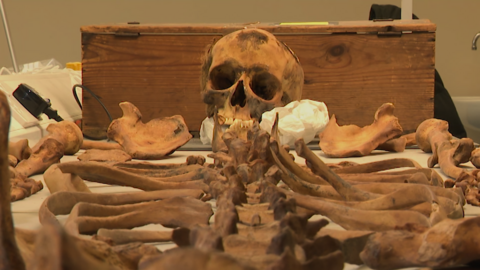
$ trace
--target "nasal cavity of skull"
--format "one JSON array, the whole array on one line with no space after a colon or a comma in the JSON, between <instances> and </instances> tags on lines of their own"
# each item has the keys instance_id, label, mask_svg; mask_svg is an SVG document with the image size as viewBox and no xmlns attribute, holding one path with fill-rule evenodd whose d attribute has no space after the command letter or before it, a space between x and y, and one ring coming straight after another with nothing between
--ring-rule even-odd
<instances>
[{"instance_id":1,"label":"nasal cavity of skull","mask_svg":"<svg viewBox=\"0 0 480 270\"><path fill-rule=\"evenodd\" d=\"M213 90L222 90L230 88L236 81L237 80L236 71L231 65L223 64L225 65L220 65L214 68L210 73L210 78Z\"/></svg>"},{"instance_id":2,"label":"nasal cavity of skull","mask_svg":"<svg viewBox=\"0 0 480 270\"><path fill-rule=\"evenodd\" d=\"M246 104L246 95L245 93L243 81L239 81L237 85L230 101L232 107L237 105L243 108Z\"/></svg>"},{"instance_id":3,"label":"nasal cavity of skull","mask_svg":"<svg viewBox=\"0 0 480 270\"><path fill-rule=\"evenodd\" d=\"M272 100L277 92L281 90L281 83L276 77L271 74L267 72L262 72L254 74L250 83L250 87L255 94L257 96L265 100Z\"/></svg>"}]
</instances>

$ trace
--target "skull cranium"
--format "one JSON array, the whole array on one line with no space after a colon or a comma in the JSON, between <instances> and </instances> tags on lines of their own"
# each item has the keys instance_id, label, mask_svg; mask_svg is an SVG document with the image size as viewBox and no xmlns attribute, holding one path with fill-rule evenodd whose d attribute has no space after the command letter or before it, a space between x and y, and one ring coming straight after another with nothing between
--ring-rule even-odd
<instances>
[{"instance_id":1,"label":"skull cranium","mask_svg":"<svg viewBox=\"0 0 480 270\"><path fill-rule=\"evenodd\" d=\"M231 124L234 119L248 120L253 119L260 120L262 113L276 107L283 106L290 102L301 98L304 76L303 70L298 59L289 47L275 38L271 33L258 29L243 29L231 33L221 38L208 52L203 63L201 79L201 85L203 101L207 104L207 116L212 117L217 106L219 118L226 124Z\"/></svg>"}]
</instances>

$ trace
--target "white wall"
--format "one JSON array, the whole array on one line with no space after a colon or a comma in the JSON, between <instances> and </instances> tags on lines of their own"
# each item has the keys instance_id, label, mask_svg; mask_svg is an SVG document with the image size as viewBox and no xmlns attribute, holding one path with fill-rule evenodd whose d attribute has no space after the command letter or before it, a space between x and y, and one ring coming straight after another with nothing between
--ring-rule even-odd
<instances>
[{"instance_id":1,"label":"white wall","mask_svg":"<svg viewBox=\"0 0 480 270\"><path fill-rule=\"evenodd\" d=\"M79 28L83 25L108 24L132 21L138 21L142 23L218 23L243 22L324 21L355 20L367 20L371 4L391 4L400 5L400 0L385 1L347 0L246 0L242 1L222 0L11 0L3 0L7 15L18 64L53 58L63 63L81 60L80 32ZM470 49L472 38L480 29L480 0L414 0L413 12L421 18L430 20L437 24L436 65L451 96L480 96L480 51L474 51ZM0 30L0 66L11 66L10 56L2 26Z\"/></svg>"}]
</instances>

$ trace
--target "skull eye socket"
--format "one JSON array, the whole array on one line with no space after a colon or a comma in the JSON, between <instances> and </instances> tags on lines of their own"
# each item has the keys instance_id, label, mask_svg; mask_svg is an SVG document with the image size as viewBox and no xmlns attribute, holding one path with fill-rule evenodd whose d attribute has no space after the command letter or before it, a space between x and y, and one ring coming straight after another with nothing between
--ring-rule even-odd
<instances>
[{"instance_id":1,"label":"skull eye socket","mask_svg":"<svg viewBox=\"0 0 480 270\"><path fill-rule=\"evenodd\" d=\"M228 64L223 64L214 68L210 73L210 79L212 86L213 90L222 90L227 89L234 85L237 79L237 71L232 65Z\"/></svg>"},{"instance_id":2,"label":"skull eye socket","mask_svg":"<svg viewBox=\"0 0 480 270\"><path fill-rule=\"evenodd\" d=\"M281 84L279 80L273 75L265 71L254 74L252 78L250 83L250 87L255 94L259 97L265 100L272 100L275 96L275 94L281 90Z\"/></svg>"}]
</instances>

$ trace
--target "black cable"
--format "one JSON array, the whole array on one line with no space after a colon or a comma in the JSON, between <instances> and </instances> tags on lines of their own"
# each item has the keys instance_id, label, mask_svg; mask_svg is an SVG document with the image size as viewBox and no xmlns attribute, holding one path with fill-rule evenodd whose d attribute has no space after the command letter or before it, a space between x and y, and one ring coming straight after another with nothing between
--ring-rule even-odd
<instances>
[{"instance_id":1,"label":"black cable","mask_svg":"<svg viewBox=\"0 0 480 270\"><path fill-rule=\"evenodd\" d=\"M74 85L72 90L75 99L80 108L83 109L83 108L78 97L76 92L76 88L79 87L84 90L88 92L98 101L105 111L109 118L111 123L113 120L108 110L101 100L87 87L83 85L79 84L75 84L77 85Z\"/></svg>"}]
</instances>

